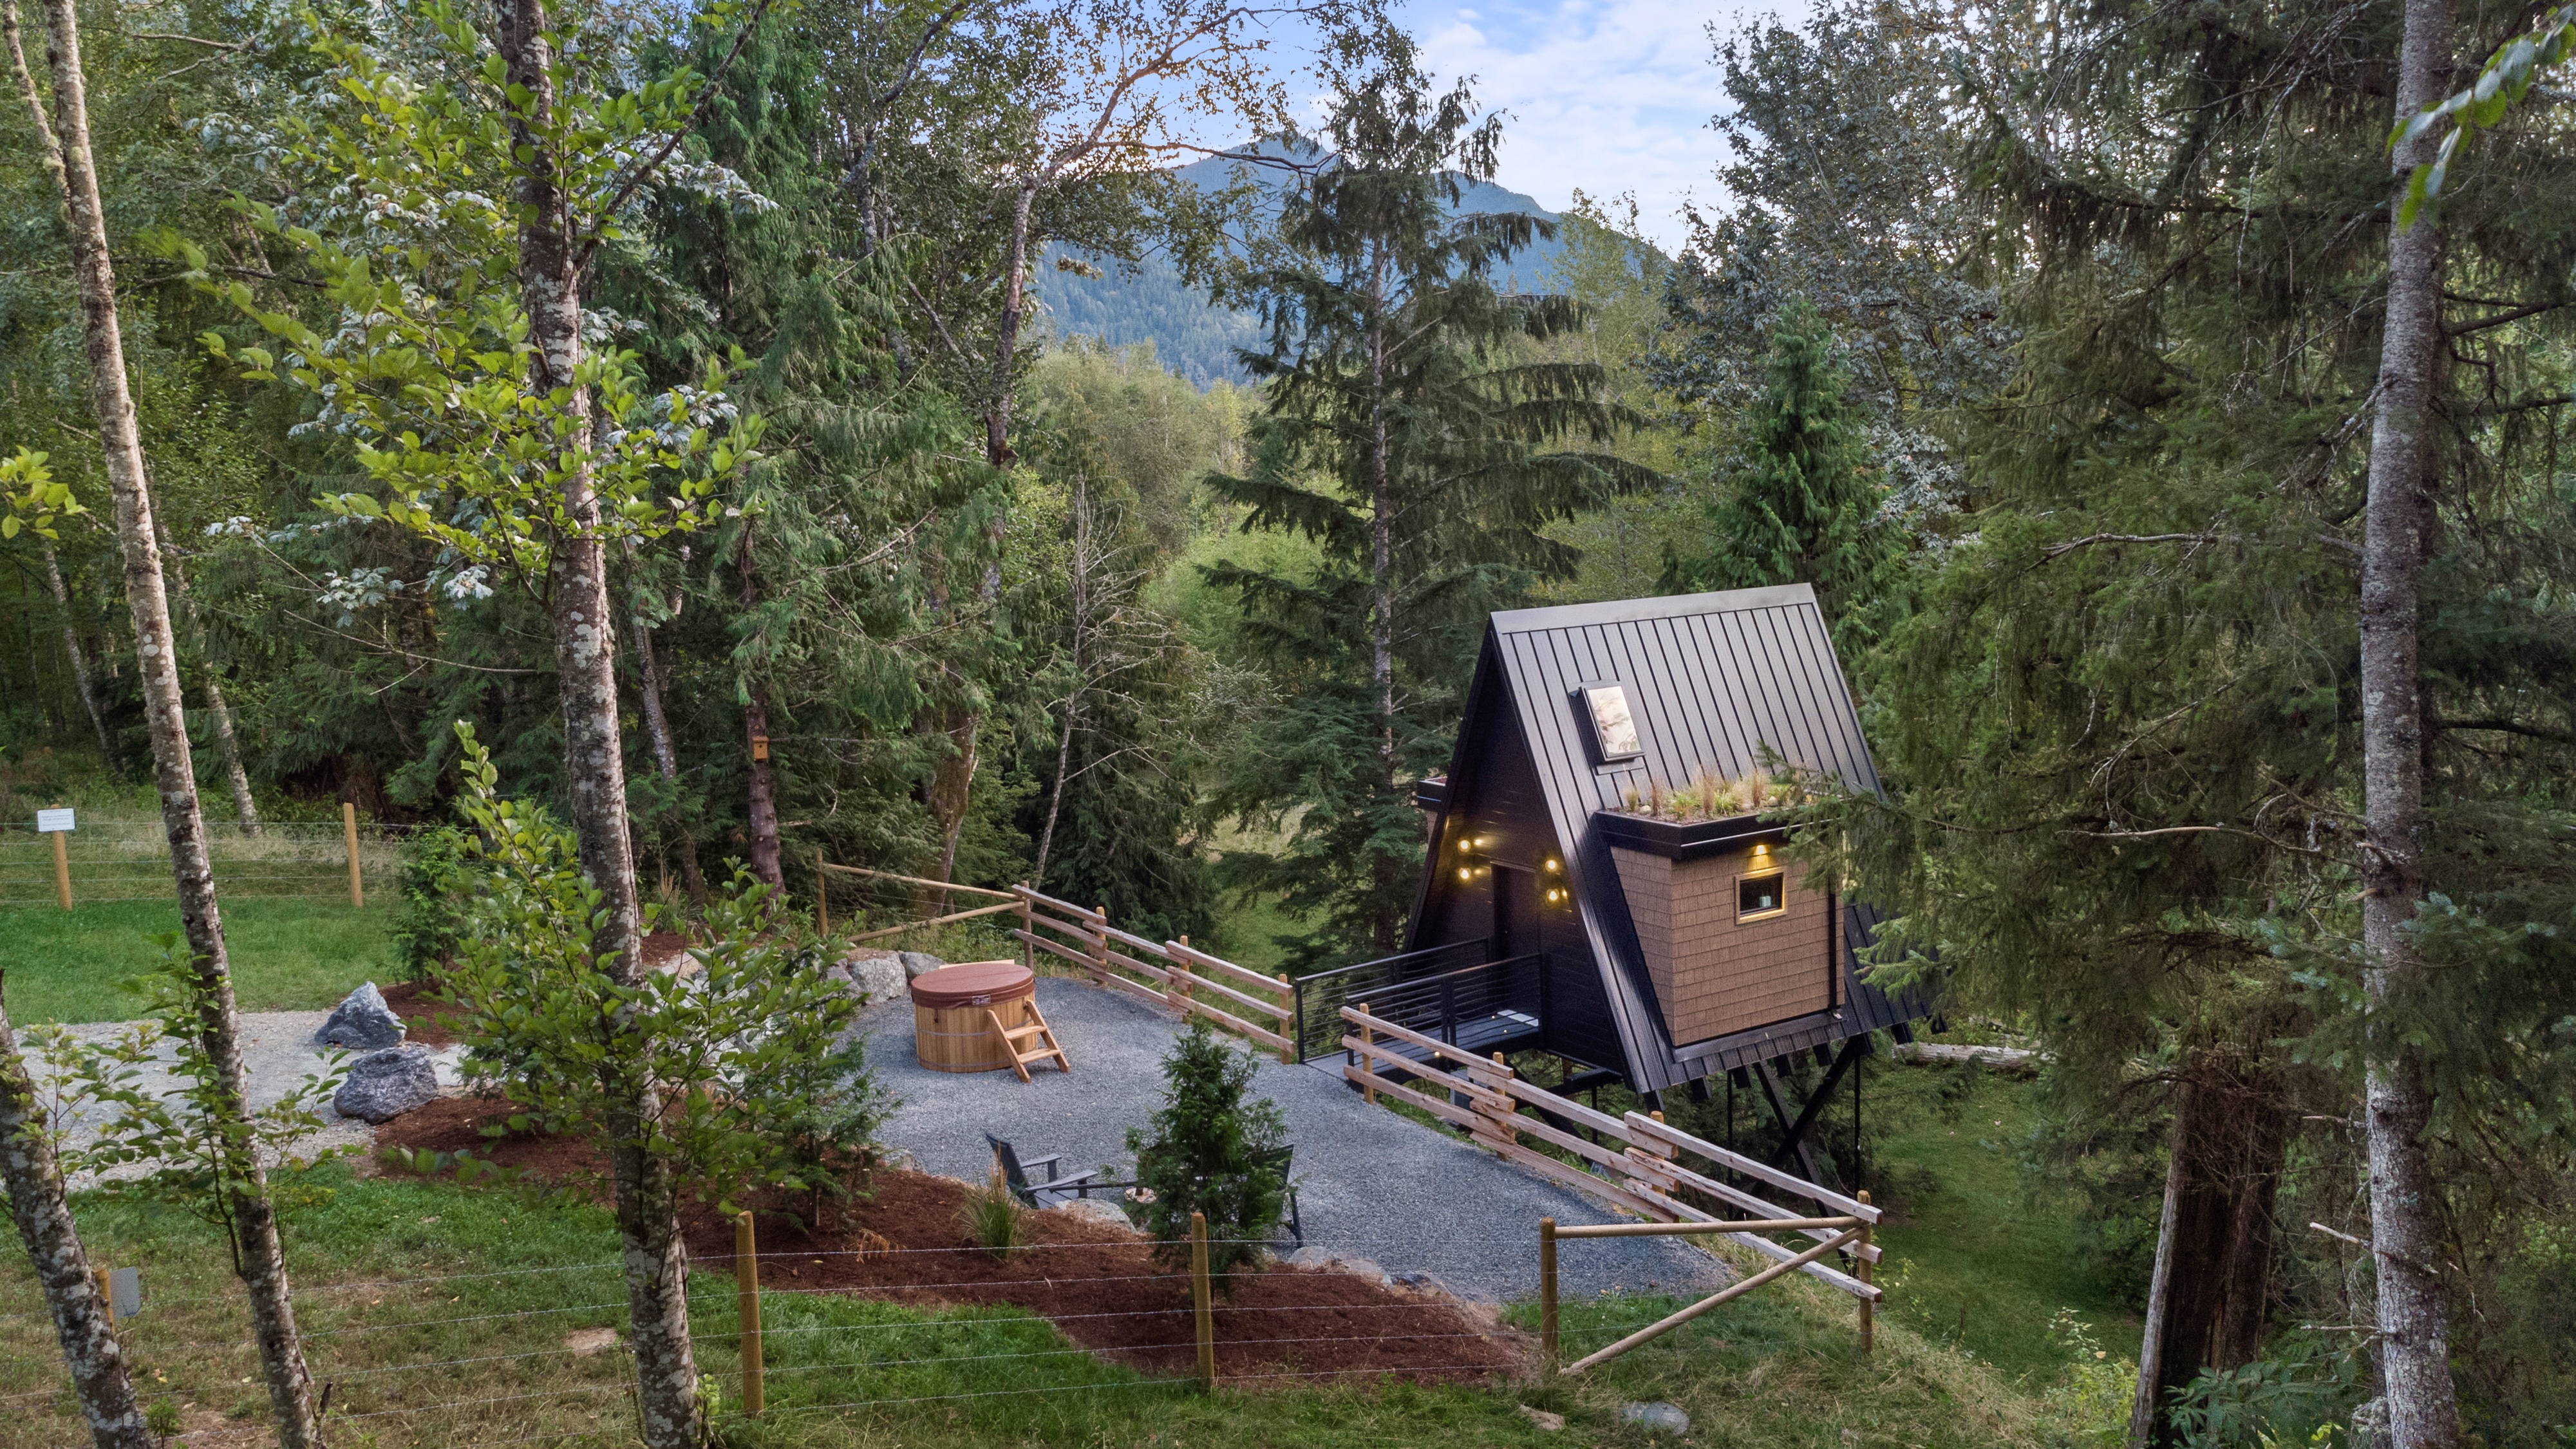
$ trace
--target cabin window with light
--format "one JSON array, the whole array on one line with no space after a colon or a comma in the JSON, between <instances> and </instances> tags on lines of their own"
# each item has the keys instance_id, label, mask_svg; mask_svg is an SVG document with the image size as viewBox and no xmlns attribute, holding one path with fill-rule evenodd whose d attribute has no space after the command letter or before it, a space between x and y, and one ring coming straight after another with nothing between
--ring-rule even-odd
<instances>
[{"instance_id":1,"label":"cabin window with light","mask_svg":"<svg viewBox=\"0 0 2576 1449\"><path fill-rule=\"evenodd\" d=\"M1776 871L1766 874L1740 877L1738 887L1738 920L1742 921L1775 914L1785 909L1784 872Z\"/></svg>"}]
</instances>

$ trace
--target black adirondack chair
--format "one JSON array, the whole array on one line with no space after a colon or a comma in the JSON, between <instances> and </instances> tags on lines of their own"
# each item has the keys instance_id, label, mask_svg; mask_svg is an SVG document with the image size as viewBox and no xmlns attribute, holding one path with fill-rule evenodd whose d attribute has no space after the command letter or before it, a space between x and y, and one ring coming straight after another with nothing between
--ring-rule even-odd
<instances>
[{"instance_id":1,"label":"black adirondack chair","mask_svg":"<svg viewBox=\"0 0 2576 1449\"><path fill-rule=\"evenodd\" d=\"M1061 1153L1022 1161L1011 1142L988 1133L986 1137L1011 1192L1030 1208L1045 1208L1079 1198L1087 1198L1095 1190L1107 1191L1126 1188L1134 1184L1099 1181L1097 1169L1056 1176L1062 1157ZM1031 1180L1036 1174L1044 1174L1042 1180Z\"/></svg>"},{"instance_id":2,"label":"black adirondack chair","mask_svg":"<svg viewBox=\"0 0 2576 1449\"><path fill-rule=\"evenodd\" d=\"M1302 1226L1298 1205L1297 1190L1290 1175L1294 1149L1292 1144L1261 1154L1258 1160L1261 1166L1274 1170L1279 1176L1285 1202L1287 1223L1293 1242L1299 1247L1303 1246Z\"/></svg>"}]
</instances>

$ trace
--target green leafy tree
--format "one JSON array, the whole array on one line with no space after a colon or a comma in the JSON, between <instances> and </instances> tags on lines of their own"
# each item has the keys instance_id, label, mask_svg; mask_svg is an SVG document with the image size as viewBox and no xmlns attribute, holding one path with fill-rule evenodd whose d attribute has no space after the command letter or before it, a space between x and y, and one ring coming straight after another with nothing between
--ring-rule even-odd
<instances>
[{"instance_id":1,"label":"green leafy tree","mask_svg":"<svg viewBox=\"0 0 2576 1449\"><path fill-rule=\"evenodd\" d=\"M1312 572L1223 563L1205 577L1240 596L1245 637L1272 669L1283 700L1218 798L1228 810L1278 822L1299 811L1286 854L1240 877L1323 921L1297 948L1303 960L1353 949L1393 950L1410 903L1422 837L1406 783L1446 755L1445 732L1487 610L1520 598L1536 580L1568 576L1576 553L1543 529L1655 475L1610 453L1558 445L1608 443L1631 416L1606 398L1602 368L1590 362L1527 357L1521 346L1577 327L1582 312L1566 297L1505 295L1492 274L1548 226L1524 214L1451 214L1466 184L1492 178L1500 120L1476 117L1465 85L1436 95L1405 37L1345 43L1328 69L1334 95L1326 158L1284 203L1274 245L1244 285L1269 334L1267 348L1244 359L1265 390L1246 474L1211 476L1214 492L1244 509L1243 527L1301 532L1322 552Z\"/></svg>"},{"instance_id":2,"label":"green leafy tree","mask_svg":"<svg viewBox=\"0 0 2576 1449\"><path fill-rule=\"evenodd\" d=\"M1834 335L1811 306L1795 301L1773 323L1765 384L1743 429L1744 459L1705 510L1699 535L1668 550L1661 586L1665 592L1758 587L1797 582L1810 583L1845 654L1876 633L1876 617L1892 560L1893 531L1880 517L1885 497L1846 395L1847 378L1835 357Z\"/></svg>"},{"instance_id":3,"label":"green leafy tree","mask_svg":"<svg viewBox=\"0 0 2576 1449\"><path fill-rule=\"evenodd\" d=\"M1285 1182L1267 1156L1286 1144L1285 1120L1270 1099L1246 1100L1257 1071L1257 1059L1195 1018L1164 1060L1165 1099L1145 1128L1129 1130L1126 1143L1136 1162L1136 1213L1165 1261L1182 1261L1188 1256L1192 1213L1204 1214L1211 1273L1223 1274L1250 1260L1274 1230L1285 1208Z\"/></svg>"},{"instance_id":4,"label":"green leafy tree","mask_svg":"<svg viewBox=\"0 0 2576 1449\"><path fill-rule=\"evenodd\" d=\"M651 1155L673 1198L636 1208L637 1217L675 1217L684 1193L720 1200L749 1186L815 1194L840 1194L885 1107L858 1054L836 1047L859 1006L818 946L791 941L775 930L771 888L744 873L711 901L694 972L653 971L630 983L602 965L599 890L581 866L574 834L528 804L499 796L497 768L461 721L463 792L458 803L485 885L441 995L460 1008L469 1077L523 1108L512 1122L604 1142L620 1131L640 1134L627 1148Z\"/></svg>"},{"instance_id":5,"label":"green leafy tree","mask_svg":"<svg viewBox=\"0 0 2576 1449\"><path fill-rule=\"evenodd\" d=\"M250 226L319 283L314 311L276 306L242 280L221 280L196 242L165 234L160 247L287 350L280 354L207 333L209 351L241 360L247 380L287 379L315 398L374 486L318 500L347 519L384 519L466 565L507 571L544 601L562 729L562 786L585 878L599 894L598 960L626 990L652 990L628 812L609 546L706 522L724 478L747 458L760 429L723 395L724 362L712 359L701 382L649 396L630 354L593 349L585 319L585 275L602 247L624 243L627 204L674 153L703 85L688 68L630 87L632 30L608 14L523 0L489 33L441 3L391 17L400 39L326 28L312 44L337 99L331 107L283 116L280 170L298 192L294 209L244 201ZM628 1274L644 1440L655 1449L694 1449L706 1413L689 1338L674 1156L654 1150L661 1108L647 1078L622 1078L631 1095L602 1135L615 1180ZM612 1036L633 1018L611 1015Z\"/></svg>"}]
</instances>

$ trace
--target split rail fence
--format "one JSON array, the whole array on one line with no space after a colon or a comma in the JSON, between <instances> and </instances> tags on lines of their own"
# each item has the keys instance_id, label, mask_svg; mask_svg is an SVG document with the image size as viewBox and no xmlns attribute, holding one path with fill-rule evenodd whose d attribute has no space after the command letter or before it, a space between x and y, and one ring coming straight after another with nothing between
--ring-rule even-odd
<instances>
[{"instance_id":1,"label":"split rail fence","mask_svg":"<svg viewBox=\"0 0 2576 1449\"><path fill-rule=\"evenodd\" d=\"M1294 986L1285 975L1268 976L1189 946L1187 937L1161 943L1111 926L1104 909L1086 909L1018 885L1012 892L1025 903L1024 927L1011 933L1034 951L1042 951L1079 966L1093 983L1157 1003L1185 1017L1196 1016L1276 1051L1284 1064L1296 1062Z\"/></svg>"},{"instance_id":2,"label":"split rail fence","mask_svg":"<svg viewBox=\"0 0 2576 1449\"><path fill-rule=\"evenodd\" d=\"M1019 924L1008 929L1033 967L1038 952L1073 964L1094 984L1152 1002L1186 1017L1196 1016L1276 1052L1283 1063L1297 1062L1295 985L1284 975L1266 975L1191 946L1186 937L1161 942L1111 926L1105 908L1086 908L1018 884L1007 890L962 885L830 862L816 853L818 926L831 930L830 882L836 878L880 882L904 888L916 909L926 906L937 913L847 936L851 944L882 940L918 930L981 918L1017 915ZM954 911L945 910L950 895L985 903Z\"/></svg>"},{"instance_id":3,"label":"split rail fence","mask_svg":"<svg viewBox=\"0 0 2576 1449\"><path fill-rule=\"evenodd\" d=\"M1464 1129L1473 1144L1549 1179L1593 1195L1648 1221L1614 1230L1560 1228L1559 1236L1607 1236L1627 1232L1684 1231L1722 1236L1772 1260L1785 1271L1803 1272L1861 1300L1865 1338L1871 1309L1883 1295L1869 1277L1881 1254L1865 1230L1882 1216L1865 1198L1843 1195L1633 1111L1615 1117L1526 1081L1496 1053L1489 1059L1372 1015L1363 1004L1343 1007L1345 1075L1371 1102L1386 1096ZM1760 1235L1777 1229L1828 1244L1826 1252L1801 1251ZM1447 1089L1445 1096L1387 1080L1378 1068L1391 1067L1416 1081ZM1803 1199L1816 1207L1810 1213L1785 1210L1771 1198ZM1833 1252L1847 1257L1855 1271L1846 1272L1822 1260ZM1577 1166L1531 1143L1569 1154L1598 1170ZM1704 1209L1684 1194L1716 1202L1720 1211ZM1710 1172L1690 1166L1689 1157L1709 1163Z\"/></svg>"}]
</instances>

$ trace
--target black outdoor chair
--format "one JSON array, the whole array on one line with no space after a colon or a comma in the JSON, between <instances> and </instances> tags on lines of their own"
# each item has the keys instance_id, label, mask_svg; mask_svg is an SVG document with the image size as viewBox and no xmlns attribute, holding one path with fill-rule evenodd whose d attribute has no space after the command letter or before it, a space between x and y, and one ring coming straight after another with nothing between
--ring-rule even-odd
<instances>
[{"instance_id":1,"label":"black outdoor chair","mask_svg":"<svg viewBox=\"0 0 2576 1449\"><path fill-rule=\"evenodd\" d=\"M1294 1149L1290 1144L1262 1154L1258 1160L1261 1166L1275 1170L1280 1180L1287 1212L1287 1224L1293 1241L1299 1248L1303 1246L1302 1225L1299 1212L1297 1190L1290 1175Z\"/></svg>"},{"instance_id":2,"label":"black outdoor chair","mask_svg":"<svg viewBox=\"0 0 2576 1449\"><path fill-rule=\"evenodd\" d=\"M1030 1208L1047 1208L1073 1199L1087 1198L1092 1190L1124 1189L1134 1184L1099 1181L1097 1169L1055 1176L1062 1154L1053 1154L1023 1162L1010 1142L987 1133L986 1137L1010 1191ZM1046 1174L1045 1180L1031 1181L1032 1174Z\"/></svg>"}]
</instances>

